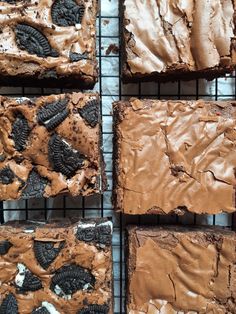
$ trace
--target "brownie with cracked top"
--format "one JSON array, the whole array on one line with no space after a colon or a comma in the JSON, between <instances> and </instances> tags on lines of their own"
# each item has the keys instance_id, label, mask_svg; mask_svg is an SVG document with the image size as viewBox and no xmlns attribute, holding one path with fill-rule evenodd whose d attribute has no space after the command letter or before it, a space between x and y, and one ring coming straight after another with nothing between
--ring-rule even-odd
<instances>
[{"instance_id":1,"label":"brownie with cracked top","mask_svg":"<svg viewBox=\"0 0 236 314\"><path fill-rule=\"evenodd\" d=\"M81 195L89 195L95 193L101 193L106 184L103 159L101 149L101 130L99 112L99 96L95 94L72 93L72 94L51 95L32 99L26 98L8 98L0 95L0 200L25 199L43 197L51 197L64 193L74 196Z\"/></svg>"},{"instance_id":2,"label":"brownie with cracked top","mask_svg":"<svg viewBox=\"0 0 236 314\"><path fill-rule=\"evenodd\" d=\"M98 74L96 56L96 28L97 0L55 0L45 1L25 0L0 1L0 28L1 32L0 41L0 85L36 86L49 87L47 86L85 88L89 89L93 87L97 80Z\"/></svg>"},{"instance_id":3,"label":"brownie with cracked top","mask_svg":"<svg viewBox=\"0 0 236 314\"><path fill-rule=\"evenodd\" d=\"M104 217L100 219L87 219L73 220L65 219L49 223L29 222L11 222L0 226L0 313L23 314L97 314L113 314L112 265L112 251L111 247L112 231L112 222Z\"/></svg>"},{"instance_id":4,"label":"brownie with cracked top","mask_svg":"<svg viewBox=\"0 0 236 314\"><path fill-rule=\"evenodd\" d=\"M167 214L171 213L182 214L189 212L199 214L214 214L222 212L231 213L235 211L236 164L236 101L209 101L201 100L195 101L177 100L139 100L134 98L129 101L122 101L114 103L114 173L113 200L114 206L117 210L127 214Z\"/></svg>"},{"instance_id":5,"label":"brownie with cracked top","mask_svg":"<svg viewBox=\"0 0 236 314\"><path fill-rule=\"evenodd\" d=\"M127 273L128 280L127 291L127 314L137 314L141 313L148 314L168 313L175 314L179 313L192 314L232 314L236 313L236 239L235 232L219 228L167 226L159 227L141 227L132 226L128 228L127 237L127 250L128 254Z\"/></svg>"},{"instance_id":6,"label":"brownie with cracked top","mask_svg":"<svg viewBox=\"0 0 236 314\"><path fill-rule=\"evenodd\" d=\"M123 79L125 83L144 81L162 81L189 80L199 78L205 78L209 80L232 72L236 66L236 34L235 19L236 5L235 1L229 0L210 0L186 1L172 0L160 1L152 0L148 1L134 0L121 0L121 10L123 14L123 23L122 27L123 31L123 50L122 54L123 62Z\"/></svg>"}]
</instances>

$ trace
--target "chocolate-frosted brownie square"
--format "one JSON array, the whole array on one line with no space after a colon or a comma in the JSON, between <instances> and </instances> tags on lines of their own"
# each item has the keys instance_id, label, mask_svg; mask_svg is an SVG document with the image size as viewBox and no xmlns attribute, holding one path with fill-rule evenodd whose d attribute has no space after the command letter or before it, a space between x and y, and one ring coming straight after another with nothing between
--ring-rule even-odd
<instances>
[{"instance_id":1,"label":"chocolate-frosted brownie square","mask_svg":"<svg viewBox=\"0 0 236 314\"><path fill-rule=\"evenodd\" d=\"M101 129L99 111L99 95L93 94L72 93L72 94L51 95L32 99L24 98L14 98L0 97L0 200L10 200L23 198L52 197L65 192L73 196L100 193L105 187L104 165L101 150Z\"/></svg>"},{"instance_id":2,"label":"chocolate-frosted brownie square","mask_svg":"<svg viewBox=\"0 0 236 314\"><path fill-rule=\"evenodd\" d=\"M167 214L171 213L182 214L187 211L199 214L214 214L222 212L231 213L235 211L236 164L236 101L178 101L144 100L132 99L128 101L114 103L114 178L113 199L114 205L117 210L127 214Z\"/></svg>"},{"instance_id":3,"label":"chocolate-frosted brownie square","mask_svg":"<svg viewBox=\"0 0 236 314\"><path fill-rule=\"evenodd\" d=\"M84 219L74 222L66 220L48 223L13 222L0 226L0 313L23 314L87 314L91 313L102 314L113 314L112 263L112 251L111 247L112 235L112 221L105 219Z\"/></svg>"},{"instance_id":4,"label":"chocolate-frosted brownie square","mask_svg":"<svg viewBox=\"0 0 236 314\"><path fill-rule=\"evenodd\" d=\"M96 57L96 28L97 0L52 0L46 1L23 0L19 1L0 1L0 84L5 85L49 86L62 87L92 88L96 82L98 75Z\"/></svg>"},{"instance_id":5,"label":"chocolate-frosted brownie square","mask_svg":"<svg viewBox=\"0 0 236 314\"><path fill-rule=\"evenodd\" d=\"M127 295L127 314L138 314L187 313L210 314L236 313L236 237L234 232L218 228L182 227L130 227L128 231L128 260L127 269L128 283L126 295Z\"/></svg>"},{"instance_id":6,"label":"chocolate-frosted brownie square","mask_svg":"<svg viewBox=\"0 0 236 314\"><path fill-rule=\"evenodd\" d=\"M236 65L235 13L236 8L235 1L229 0L210 0L186 1L172 0L160 1L152 0L148 1L134 0L122 0L121 9L123 13L123 78L125 82L148 81L173 81L178 79L185 80L200 78L200 77L210 79L232 72Z\"/></svg>"}]
</instances>

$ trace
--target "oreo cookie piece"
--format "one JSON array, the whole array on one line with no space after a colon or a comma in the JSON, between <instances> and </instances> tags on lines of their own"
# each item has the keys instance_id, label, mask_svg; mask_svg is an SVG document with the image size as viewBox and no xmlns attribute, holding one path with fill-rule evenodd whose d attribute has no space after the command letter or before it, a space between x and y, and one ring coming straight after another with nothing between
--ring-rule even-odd
<instances>
[{"instance_id":1,"label":"oreo cookie piece","mask_svg":"<svg viewBox=\"0 0 236 314\"><path fill-rule=\"evenodd\" d=\"M14 172L8 167L8 166L0 170L0 182L5 185L9 185L9 184L13 183L15 176Z\"/></svg>"},{"instance_id":2,"label":"oreo cookie piece","mask_svg":"<svg viewBox=\"0 0 236 314\"><path fill-rule=\"evenodd\" d=\"M77 312L77 314L108 314L109 310L109 307L106 305L101 305L93 304L91 305L87 306L89 307L84 308Z\"/></svg>"},{"instance_id":3,"label":"oreo cookie piece","mask_svg":"<svg viewBox=\"0 0 236 314\"><path fill-rule=\"evenodd\" d=\"M88 59L88 56L86 52L82 54L73 52L70 52L69 57L72 62L77 62L81 60L85 60Z\"/></svg>"},{"instance_id":4,"label":"oreo cookie piece","mask_svg":"<svg viewBox=\"0 0 236 314\"><path fill-rule=\"evenodd\" d=\"M38 198L43 197L44 192L46 187L48 183L48 180L40 176L37 171L33 170L30 173L21 196L24 199L34 198Z\"/></svg>"},{"instance_id":5,"label":"oreo cookie piece","mask_svg":"<svg viewBox=\"0 0 236 314\"><path fill-rule=\"evenodd\" d=\"M99 245L102 246L106 246L111 245L112 237L112 226L111 222L107 221L108 222L102 223L87 224L87 225L83 223L79 225L77 231L76 235L77 239L81 241L94 243Z\"/></svg>"},{"instance_id":6,"label":"oreo cookie piece","mask_svg":"<svg viewBox=\"0 0 236 314\"><path fill-rule=\"evenodd\" d=\"M20 294L21 293L22 293L30 291L36 291L41 289L42 288L42 284L39 278L33 274L30 270L27 269L25 265L19 263L17 266L18 270L18 274L16 276L15 280L16 286Z\"/></svg>"},{"instance_id":7,"label":"oreo cookie piece","mask_svg":"<svg viewBox=\"0 0 236 314\"><path fill-rule=\"evenodd\" d=\"M79 169L83 167L85 159L85 156L78 151L76 151L65 142L61 137L56 134L54 134L50 139L48 144L49 158L54 170L63 174L68 177L72 177L76 172Z\"/></svg>"},{"instance_id":8,"label":"oreo cookie piece","mask_svg":"<svg viewBox=\"0 0 236 314\"><path fill-rule=\"evenodd\" d=\"M40 308L33 310L31 314L52 314L44 307L40 307Z\"/></svg>"},{"instance_id":9,"label":"oreo cookie piece","mask_svg":"<svg viewBox=\"0 0 236 314\"><path fill-rule=\"evenodd\" d=\"M55 274L52 278L50 289L59 296L64 298L66 299L70 299L72 294L79 290L90 290L94 288L95 281L95 277L92 275L90 271L80 266L73 264L75 265L72 265L64 266L57 270Z\"/></svg>"},{"instance_id":10,"label":"oreo cookie piece","mask_svg":"<svg viewBox=\"0 0 236 314\"><path fill-rule=\"evenodd\" d=\"M12 131L11 135L13 140L14 141L16 150L20 152L24 150L26 145L27 140L30 133L30 128L27 120L21 112L17 113L16 118L12 126Z\"/></svg>"},{"instance_id":11,"label":"oreo cookie piece","mask_svg":"<svg viewBox=\"0 0 236 314\"><path fill-rule=\"evenodd\" d=\"M5 241L0 241L0 255L4 255L8 253L9 249L13 246L12 245L8 240L3 240Z\"/></svg>"},{"instance_id":12,"label":"oreo cookie piece","mask_svg":"<svg viewBox=\"0 0 236 314\"><path fill-rule=\"evenodd\" d=\"M99 120L99 115L98 104L97 100L94 99L89 101L85 104L85 106L79 109L79 112L81 116L85 121L88 124L92 127L95 127L97 124Z\"/></svg>"},{"instance_id":13,"label":"oreo cookie piece","mask_svg":"<svg viewBox=\"0 0 236 314\"><path fill-rule=\"evenodd\" d=\"M9 293L4 299L0 307L0 314L18 314L18 306L17 301L15 297L12 293Z\"/></svg>"},{"instance_id":14,"label":"oreo cookie piece","mask_svg":"<svg viewBox=\"0 0 236 314\"><path fill-rule=\"evenodd\" d=\"M65 242L60 242L58 247L54 247L59 243L51 242L36 241L36 239L34 242L34 250L35 256L38 262L42 267L42 268L47 269L56 258L65 244Z\"/></svg>"},{"instance_id":15,"label":"oreo cookie piece","mask_svg":"<svg viewBox=\"0 0 236 314\"><path fill-rule=\"evenodd\" d=\"M37 116L38 123L43 125L47 128L46 129L50 131L57 127L60 123L64 121L69 114L69 109L67 108L68 100L69 99L65 98L58 101L54 102L50 104L46 104L46 105L41 107L38 111Z\"/></svg>"},{"instance_id":16,"label":"oreo cookie piece","mask_svg":"<svg viewBox=\"0 0 236 314\"><path fill-rule=\"evenodd\" d=\"M38 30L35 28L29 25L25 24L17 24L16 28L15 29L16 38L16 42L19 48L25 50L30 54L34 54L38 56L43 58L48 57L57 57L59 56L58 52L53 49L50 45L47 38Z\"/></svg>"},{"instance_id":17,"label":"oreo cookie piece","mask_svg":"<svg viewBox=\"0 0 236 314\"><path fill-rule=\"evenodd\" d=\"M51 15L53 23L59 26L65 27L70 26L74 26L77 24L81 24L85 9L85 7L83 3L77 4L77 2L73 0L55 0L51 8Z\"/></svg>"}]
</instances>

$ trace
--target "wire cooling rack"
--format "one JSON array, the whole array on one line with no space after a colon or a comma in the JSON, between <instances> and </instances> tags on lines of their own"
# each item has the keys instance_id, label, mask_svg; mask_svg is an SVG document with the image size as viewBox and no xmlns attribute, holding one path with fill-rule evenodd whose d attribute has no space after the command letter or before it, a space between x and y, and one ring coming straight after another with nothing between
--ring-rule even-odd
<instances>
[{"instance_id":1,"label":"wire cooling rack","mask_svg":"<svg viewBox=\"0 0 236 314\"><path fill-rule=\"evenodd\" d=\"M167 99L196 99L200 98L209 99L236 99L236 81L235 76L230 76L210 82L203 80L199 80L188 82L179 82L165 84L151 83L144 83L123 85L120 78L121 59L116 47L119 47L120 39L120 32L119 27L120 23L119 10L119 0L101 0L101 9L97 21L97 56L100 68L100 79L95 88L101 95L101 111L103 119L103 144L104 156L106 164L106 173L108 180L109 188L102 196L80 197L73 198L60 196L53 199L45 199L13 202L4 202L0 203L0 222L2 223L8 220L17 219L30 219L78 216L83 217L113 217L114 228L113 241L114 297L114 314L125 313L125 274L124 251L124 238L123 231L126 225L131 223L138 224L162 224L166 223L187 224L206 224L227 226L231 228L235 227L235 216L223 214L217 215L204 215L200 216L189 214L179 217L175 215L167 216L144 216L140 217L134 216L124 216L113 212L111 201L112 177L112 102L121 99L126 99L130 97ZM30 88L19 88L1 87L0 94L12 96L24 96L28 97L72 91L70 90Z\"/></svg>"}]
</instances>

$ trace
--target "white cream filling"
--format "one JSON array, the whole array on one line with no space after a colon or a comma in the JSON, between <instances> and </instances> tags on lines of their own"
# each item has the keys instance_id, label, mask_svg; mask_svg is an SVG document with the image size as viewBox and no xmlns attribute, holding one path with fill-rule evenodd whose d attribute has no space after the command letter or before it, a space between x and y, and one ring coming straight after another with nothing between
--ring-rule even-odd
<instances>
[{"instance_id":1,"label":"white cream filling","mask_svg":"<svg viewBox=\"0 0 236 314\"><path fill-rule=\"evenodd\" d=\"M42 301L42 307L46 308L50 314L60 314L60 312L58 312L54 306L55 305L51 305L53 304L46 302L48 301L44 301L43 303Z\"/></svg>"},{"instance_id":2,"label":"white cream filling","mask_svg":"<svg viewBox=\"0 0 236 314\"><path fill-rule=\"evenodd\" d=\"M25 274L27 269L26 269L25 265L21 264L22 263L18 263L17 265L18 271L18 273L15 278L15 282L18 287L22 287L25 279Z\"/></svg>"}]
</instances>

